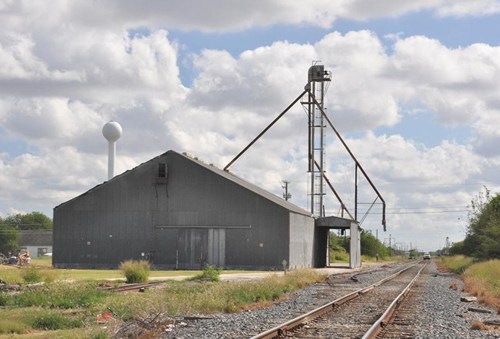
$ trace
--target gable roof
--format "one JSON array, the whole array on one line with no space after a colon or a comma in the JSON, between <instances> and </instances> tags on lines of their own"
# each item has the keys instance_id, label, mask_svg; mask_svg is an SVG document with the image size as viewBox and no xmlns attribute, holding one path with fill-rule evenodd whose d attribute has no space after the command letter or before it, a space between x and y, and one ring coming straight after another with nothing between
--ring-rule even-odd
<instances>
[{"instance_id":1,"label":"gable roof","mask_svg":"<svg viewBox=\"0 0 500 339\"><path fill-rule=\"evenodd\" d=\"M286 209L291 212L312 217L311 213L300 207L281 198L276 195L261 188L233 174L233 173L224 171L212 165L207 164L197 158L191 156L186 153L181 154L172 150L166 152L143 163L114 177L103 183L96 186L74 198L62 203L54 208L55 209L72 201L100 187L105 185L111 181L118 180L122 177L127 175L128 173L153 161L159 157L166 155L168 157L169 153L182 157L200 166L201 166L217 175L221 176L246 189L251 191L272 202Z\"/></svg>"},{"instance_id":2,"label":"gable roof","mask_svg":"<svg viewBox=\"0 0 500 339\"><path fill-rule=\"evenodd\" d=\"M52 246L53 240L52 236L53 232L50 230L22 230L18 232L20 235L18 241L19 246Z\"/></svg>"}]
</instances>

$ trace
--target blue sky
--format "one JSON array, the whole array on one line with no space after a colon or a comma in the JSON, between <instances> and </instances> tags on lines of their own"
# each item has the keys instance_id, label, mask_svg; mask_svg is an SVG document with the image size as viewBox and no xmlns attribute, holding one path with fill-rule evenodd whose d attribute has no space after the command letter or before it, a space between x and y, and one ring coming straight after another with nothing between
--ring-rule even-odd
<instances>
[{"instance_id":1,"label":"blue sky","mask_svg":"<svg viewBox=\"0 0 500 339\"><path fill-rule=\"evenodd\" d=\"M474 17L438 17L430 11L423 11L390 18L381 18L361 21L340 19L334 23L332 27L326 28L307 25L275 25L268 27L260 27L234 32L210 32L170 30L169 37L180 44L179 57L180 77L183 84L189 87L196 76L196 72L193 68L190 56L194 54L198 54L205 49L227 50L234 57L238 57L242 52L271 44L276 41L286 41L299 44L315 44L330 32L337 31L344 34L350 31L367 30L375 32L381 39L390 54L392 46L392 40L389 36L396 34L402 37L408 36L421 35L438 40L444 45L450 48L458 48L477 43L485 43L491 45L499 45L500 38L496 32L500 31L500 21L497 15ZM461 143L467 142L470 130L465 126L443 126L436 121L430 112L423 115L413 115L409 114L396 126L377 128L374 133L380 134L395 133L404 135L411 139L428 147L438 146L442 139L455 140ZM130 34L149 34L143 30L133 30Z\"/></svg>"},{"instance_id":2,"label":"blue sky","mask_svg":"<svg viewBox=\"0 0 500 339\"><path fill-rule=\"evenodd\" d=\"M463 238L467 204L485 185L494 192L500 191L500 99L500 35L500 1L490 0L421 0L410 2L352 0L340 3L259 1L167 2L151 0L146 7L132 0L101 2L97 12L92 2L59 0L47 7L45 1L0 2L0 195L0 216L37 210L51 216L53 207L82 193L106 180L106 143L100 132L103 124L111 119L121 123L124 133L117 146L116 174L123 172L167 150L186 151L222 167L303 90L307 77L307 68L318 59L334 74L325 102L330 116L388 203L388 232L402 244L417 244L424 250L437 249L448 235L453 242ZM289 180L294 204L308 207L304 110L298 105L232 168L233 172L281 197L281 180ZM347 156L335 146L335 139L329 134L327 152L328 175L352 206L352 167ZM362 227L381 231L378 210L374 210ZM337 204L327 199L329 213L336 213ZM371 192L364 188L365 200L372 200Z\"/></svg>"}]
</instances>

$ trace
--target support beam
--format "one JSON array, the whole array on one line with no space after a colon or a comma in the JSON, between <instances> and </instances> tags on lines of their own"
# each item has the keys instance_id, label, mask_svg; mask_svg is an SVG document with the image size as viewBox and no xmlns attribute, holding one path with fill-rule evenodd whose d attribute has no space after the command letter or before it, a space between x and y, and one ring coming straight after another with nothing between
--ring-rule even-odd
<instances>
[{"instance_id":1,"label":"support beam","mask_svg":"<svg viewBox=\"0 0 500 339\"><path fill-rule=\"evenodd\" d=\"M356 268L361 267L361 255L360 234L360 230L358 222L351 222L350 233L350 249L349 264L350 268Z\"/></svg>"},{"instance_id":2,"label":"support beam","mask_svg":"<svg viewBox=\"0 0 500 339\"><path fill-rule=\"evenodd\" d=\"M246 146L243 150L224 167L223 171L228 171L230 166L242 155L264 134L285 114L298 102L307 91L308 90L304 90L292 103L273 120L263 131Z\"/></svg>"}]
</instances>

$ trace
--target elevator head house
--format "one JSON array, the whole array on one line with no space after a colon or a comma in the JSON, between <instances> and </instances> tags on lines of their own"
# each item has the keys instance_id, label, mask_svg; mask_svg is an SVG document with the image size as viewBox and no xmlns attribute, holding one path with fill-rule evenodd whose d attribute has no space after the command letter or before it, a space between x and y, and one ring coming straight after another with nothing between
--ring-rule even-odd
<instances>
[{"instance_id":1,"label":"elevator head house","mask_svg":"<svg viewBox=\"0 0 500 339\"><path fill-rule=\"evenodd\" d=\"M53 266L64 268L114 268L126 260L148 259L158 269L199 269L208 264L227 269L275 269L324 266L326 251L325 230L315 227L315 220L309 212L229 173L184 154L168 151L54 208L54 233Z\"/></svg>"}]
</instances>

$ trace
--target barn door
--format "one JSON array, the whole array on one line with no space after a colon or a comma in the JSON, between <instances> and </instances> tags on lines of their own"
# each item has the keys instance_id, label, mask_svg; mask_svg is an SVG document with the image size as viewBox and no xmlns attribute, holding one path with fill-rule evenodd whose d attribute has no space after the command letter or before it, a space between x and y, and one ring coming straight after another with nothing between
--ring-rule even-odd
<instances>
[{"instance_id":1,"label":"barn door","mask_svg":"<svg viewBox=\"0 0 500 339\"><path fill-rule=\"evenodd\" d=\"M202 229L188 229L179 231L178 248L178 268L183 269L190 269L197 270L202 269L208 258L208 230Z\"/></svg>"},{"instance_id":2,"label":"barn door","mask_svg":"<svg viewBox=\"0 0 500 339\"><path fill-rule=\"evenodd\" d=\"M208 236L208 258L207 262L212 265L223 268L225 265L225 229L219 229L209 229Z\"/></svg>"}]
</instances>

